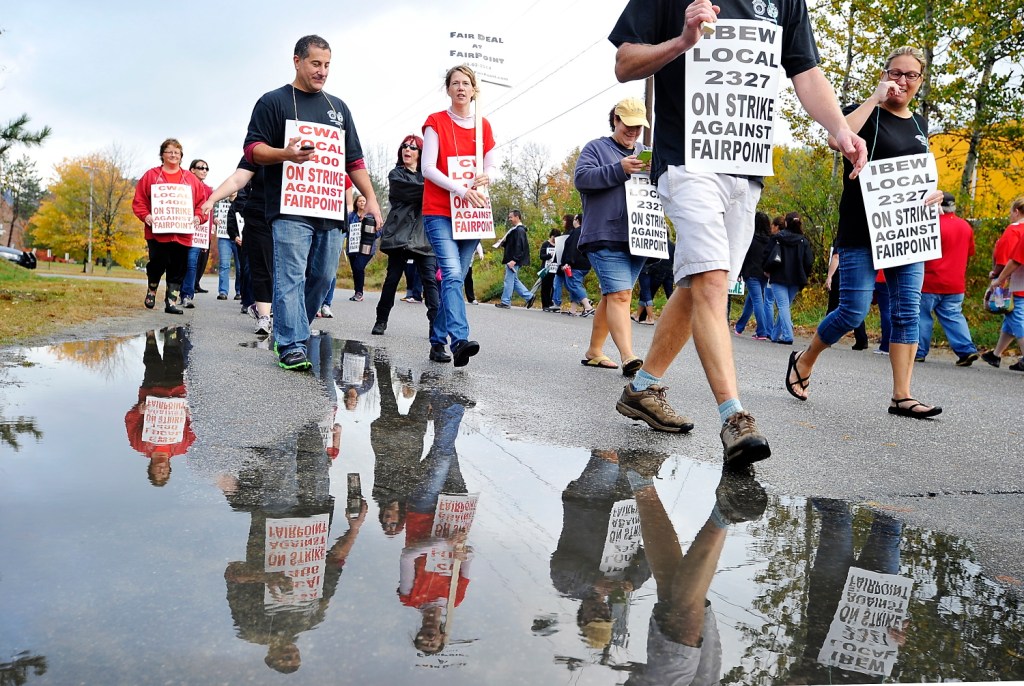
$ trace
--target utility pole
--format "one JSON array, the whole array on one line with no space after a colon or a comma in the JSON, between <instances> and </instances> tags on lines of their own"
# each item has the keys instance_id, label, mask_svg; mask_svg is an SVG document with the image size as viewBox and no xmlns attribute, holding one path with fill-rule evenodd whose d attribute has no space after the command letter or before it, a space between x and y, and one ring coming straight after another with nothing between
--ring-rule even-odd
<instances>
[{"instance_id":1,"label":"utility pole","mask_svg":"<svg viewBox=\"0 0 1024 686\"><path fill-rule=\"evenodd\" d=\"M93 268L92 250L93 244L93 191L94 185L93 180L95 167L87 165L82 165L82 168L89 171L90 183L89 225L88 237L87 258L86 273L93 273Z\"/></svg>"}]
</instances>

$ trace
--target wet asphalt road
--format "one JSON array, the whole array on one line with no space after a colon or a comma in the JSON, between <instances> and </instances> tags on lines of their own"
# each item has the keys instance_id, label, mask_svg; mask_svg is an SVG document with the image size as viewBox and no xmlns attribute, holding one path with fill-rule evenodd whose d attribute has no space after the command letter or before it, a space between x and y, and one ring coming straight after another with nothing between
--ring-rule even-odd
<instances>
[{"instance_id":1,"label":"wet asphalt road","mask_svg":"<svg viewBox=\"0 0 1024 686\"><path fill-rule=\"evenodd\" d=\"M1018 423L1024 409L1024 374L992 368L980 361L971 368L956 368L950 353L934 349L928 362L915 366L913 389L919 399L944 406L944 414L929 422L887 415L890 379L887 357L851 350L848 338L822 357L813 375L810 400L804 404L788 396L782 384L791 347L733 337L742 400L772 444L773 457L757 465L759 480L780 494L840 498L882 507L911 524L961 536L974 544L987 573L1013 585L1024 578L1024 434ZM313 324L336 338L360 340L383 349L394 364L437 371L443 382L476 402L478 410L514 437L572 447L643 448L678 454L716 465L722 461L717 411L691 344L687 346L665 378L673 407L691 417L697 426L689 436L660 434L620 416L613 407L625 381L618 371L584 368L579 364L590 334L590 320L517 307L504 311L489 304L467 305L473 337L481 343L481 353L464 369L428 362L425 307L397 301L385 336L371 336L377 294L367 293L365 302L349 302L350 291L339 290L334 304L335 318ZM329 399L310 375L280 370L271 351L254 347L253 320L240 314L237 301L217 301L214 293L199 295L197 308L180 317L141 310L136 318L97 323L72 334L80 338L188 323L192 345L187 380L194 424L205 450L231 452L236 445L261 445L302 423L322 418ZM633 325L634 349L642 357L649 345L654 327ZM604 352L618 360L611 340Z\"/></svg>"}]
</instances>

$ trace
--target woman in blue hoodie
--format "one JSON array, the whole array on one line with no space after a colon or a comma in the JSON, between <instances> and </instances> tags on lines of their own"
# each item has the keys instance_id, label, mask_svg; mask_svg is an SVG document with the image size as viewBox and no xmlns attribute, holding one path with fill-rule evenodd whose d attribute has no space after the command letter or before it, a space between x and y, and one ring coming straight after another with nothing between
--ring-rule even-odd
<instances>
[{"instance_id":1,"label":"woman in blue hoodie","mask_svg":"<svg viewBox=\"0 0 1024 686\"><path fill-rule=\"evenodd\" d=\"M631 174L645 171L649 165L636 156L646 148L638 140L644 126L650 127L643 102L635 98L628 98L619 102L610 113L611 135L591 141L585 145L578 159L574 176L574 183L581 196L584 217L578 248L586 253L599 280L602 296L594 316L590 344L581 363L588 366L610 369L619 367L603 353L603 345L610 334L619 352L624 375L631 376L642 367L643 361L633 353L630 311L633 289L646 258L631 255L629 249L629 229L625 185Z\"/></svg>"}]
</instances>

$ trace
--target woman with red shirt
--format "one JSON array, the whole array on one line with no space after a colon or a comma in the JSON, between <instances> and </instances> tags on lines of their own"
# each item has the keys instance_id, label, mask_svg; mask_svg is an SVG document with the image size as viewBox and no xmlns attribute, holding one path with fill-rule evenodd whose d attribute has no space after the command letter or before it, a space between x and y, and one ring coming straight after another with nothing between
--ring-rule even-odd
<instances>
[{"instance_id":1,"label":"woman with red shirt","mask_svg":"<svg viewBox=\"0 0 1024 686\"><path fill-rule=\"evenodd\" d=\"M183 149L178 139L168 138L160 146L161 165L148 170L138 182L132 208L134 213L144 224L145 237L149 252L149 261L147 265L148 289L144 305L151 309L155 306L157 289L162 277L166 273L165 313L182 314L183 310L178 305L179 293L185 274L189 249L192 244L192 233L153 233L153 225L151 187L155 184L186 184L191 189L195 227L206 220L201 208L207 194L205 186L195 175L181 168Z\"/></svg>"},{"instance_id":2,"label":"woman with red shirt","mask_svg":"<svg viewBox=\"0 0 1024 686\"><path fill-rule=\"evenodd\" d=\"M1024 274L1017 272L1003 274L1004 267L1009 263L1018 244L1024 241L1024 195L1013 201L1010 211L1010 223L995 244L993 250L994 267L989 277L994 279L1001 278L1000 283L1008 282L1012 291L1014 304L1013 312L1005 315L999 338L994 349L984 353L980 356L993 367L1000 367L1001 358L1015 338L1020 346L1024 340ZM1014 370L1023 372L1022 363L1018 362Z\"/></svg>"},{"instance_id":3,"label":"woman with red shirt","mask_svg":"<svg viewBox=\"0 0 1024 686\"><path fill-rule=\"evenodd\" d=\"M489 202L485 194L478 189L487 185L494 165L494 141L490 124L485 118L482 123L484 173L475 176L472 187L466 187L449 178L448 162L451 157L474 157L476 148L476 130L471 105L477 91L475 72L464 64L448 69L445 84L452 104L447 110L431 114L423 125L422 171L424 179L423 214L424 228L436 256L441 273L440 304L434 323L434 340L449 342L455 367L465 366L471 357L479 352L479 343L469 339L469 330L463 293L464 278L480 239L455 240L452 227L451 206L453 193L474 208L488 207Z\"/></svg>"}]
</instances>

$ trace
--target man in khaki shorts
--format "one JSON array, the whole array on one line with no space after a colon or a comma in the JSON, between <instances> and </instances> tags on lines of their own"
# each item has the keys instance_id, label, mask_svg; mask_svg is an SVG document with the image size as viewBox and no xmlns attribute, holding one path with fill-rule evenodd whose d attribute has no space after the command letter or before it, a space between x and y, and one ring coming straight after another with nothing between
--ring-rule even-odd
<instances>
[{"instance_id":1,"label":"man in khaki shorts","mask_svg":"<svg viewBox=\"0 0 1024 686\"><path fill-rule=\"evenodd\" d=\"M770 445L739 401L731 339L725 317L730 277L734 280L753 236L753 220L762 185L760 176L688 171L684 165L687 137L685 84L686 62L684 54L702 41L702 24L712 29L719 19L767 22L781 28L780 62L806 111L834 137L857 174L866 161L865 142L851 131L836 101L834 91L817 65L819 59L804 0L777 0L769 4L720 0L713 6L709 0L630 0L608 39L617 47L615 75L622 82L655 76L655 142L651 176L657 183L666 214L677 231L674 272L677 285L659 320L645 363L632 383L627 384L615 408L622 414L666 432L688 432L694 424L669 406L661 379L691 334L722 419L721 437L727 466L744 466L770 456Z\"/></svg>"}]
</instances>

